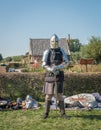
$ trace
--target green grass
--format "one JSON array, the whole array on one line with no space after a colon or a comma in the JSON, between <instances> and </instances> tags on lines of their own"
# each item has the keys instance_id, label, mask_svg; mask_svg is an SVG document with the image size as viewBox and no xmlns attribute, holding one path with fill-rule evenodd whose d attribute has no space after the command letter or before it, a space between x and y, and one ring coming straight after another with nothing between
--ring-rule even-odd
<instances>
[{"instance_id":1,"label":"green grass","mask_svg":"<svg viewBox=\"0 0 101 130\"><path fill-rule=\"evenodd\" d=\"M70 120L65 119L60 116L60 112L58 111L51 110L50 113L49 118L45 119L42 119L42 117L44 110L45 109L41 108L37 110L16 110L0 111L0 130L101 130L101 111L99 110L85 111L87 110L66 110L66 115L67 113L70 117L71 116Z\"/></svg>"}]
</instances>

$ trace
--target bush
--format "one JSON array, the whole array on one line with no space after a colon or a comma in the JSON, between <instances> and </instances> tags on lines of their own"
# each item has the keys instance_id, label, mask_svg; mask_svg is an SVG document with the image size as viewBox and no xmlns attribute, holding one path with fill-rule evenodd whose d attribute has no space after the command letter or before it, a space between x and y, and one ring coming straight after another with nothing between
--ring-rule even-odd
<instances>
[{"instance_id":1,"label":"bush","mask_svg":"<svg viewBox=\"0 0 101 130\"><path fill-rule=\"evenodd\" d=\"M19 68L23 65L20 63L15 63L11 62L13 63L9 63L9 67L12 68Z\"/></svg>"},{"instance_id":2,"label":"bush","mask_svg":"<svg viewBox=\"0 0 101 130\"><path fill-rule=\"evenodd\" d=\"M82 93L90 93L97 92L101 93L101 73L69 73L71 74L66 74L65 77L64 88L64 92L65 94L70 96L71 95Z\"/></svg>"},{"instance_id":3,"label":"bush","mask_svg":"<svg viewBox=\"0 0 101 130\"><path fill-rule=\"evenodd\" d=\"M27 94L30 94L31 95L38 100L41 100L42 98L42 75L33 74L25 73L17 73L13 72L15 73L10 73L0 74L0 96L6 97L10 97L10 98L14 99L18 97L25 98Z\"/></svg>"},{"instance_id":4,"label":"bush","mask_svg":"<svg viewBox=\"0 0 101 130\"><path fill-rule=\"evenodd\" d=\"M3 97L8 97L14 99L16 99L18 97L24 98L25 100L26 95L29 94L33 96L36 100L43 101L44 99L44 94L42 92L43 87L44 83L44 74L40 73L17 73L13 72L15 73L8 73L0 74L0 96ZM90 93L97 92L101 93L101 73L67 73L65 74L64 89L64 94L67 96L69 96L80 93Z\"/></svg>"}]
</instances>

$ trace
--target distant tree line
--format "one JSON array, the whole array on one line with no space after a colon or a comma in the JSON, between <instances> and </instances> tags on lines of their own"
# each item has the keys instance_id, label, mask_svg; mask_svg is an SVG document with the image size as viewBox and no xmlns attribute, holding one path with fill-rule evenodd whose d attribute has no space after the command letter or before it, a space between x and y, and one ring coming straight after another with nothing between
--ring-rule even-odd
<instances>
[{"instance_id":1,"label":"distant tree line","mask_svg":"<svg viewBox=\"0 0 101 130\"><path fill-rule=\"evenodd\" d=\"M71 38L70 46L71 56L71 60L77 61L81 59L82 58L94 58L98 64L99 63L101 62L101 38L100 37L96 37L92 36L89 40L88 44L83 45L83 44L80 43L78 39L77 39L72 40Z\"/></svg>"},{"instance_id":2,"label":"distant tree line","mask_svg":"<svg viewBox=\"0 0 101 130\"><path fill-rule=\"evenodd\" d=\"M81 47L82 57L87 58L94 58L98 64L99 63L101 62L101 38L100 37L96 37L92 36L87 45L83 45L82 49Z\"/></svg>"},{"instance_id":3,"label":"distant tree line","mask_svg":"<svg viewBox=\"0 0 101 130\"><path fill-rule=\"evenodd\" d=\"M9 56L5 58L4 59L1 53L0 56L0 61L5 62L10 62L11 61L15 62L19 62L23 59L21 58L28 57L28 53L29 55L28 51L25 55L13 56Z\"/></svg>"},{"instance_id":4,"label":"distant tree line","mask_svg":"<svg viewBox=\"0 0 101 130\"><path fill-rule=\"evenodd\" d=\"M101 63L101 37L97 37L93 36L89 39L88 44L84 44L80 43L79 39L71 39L70 42L69 46L70 48L71 53L70 60L78 62L76 61L78 61L82 58L93 58L95 59L97 63ZM29 53L28 52L23 56L24 55L19 56L15 56L3 58L1 52L0 55L0 61L4 61L8 62L12 61L16 62L17 60L18 62L21 61L23 57L28 57Z\"/></svg>"}]
</instances>

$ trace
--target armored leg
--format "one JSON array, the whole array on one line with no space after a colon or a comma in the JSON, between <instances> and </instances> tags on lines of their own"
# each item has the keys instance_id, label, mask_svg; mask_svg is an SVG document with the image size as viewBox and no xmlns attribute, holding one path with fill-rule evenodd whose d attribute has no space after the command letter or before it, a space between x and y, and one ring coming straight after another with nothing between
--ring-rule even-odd
<instances>
[{"instance_id":1,"label":"armored leg","mask_svg":"<svg viewBox=\"0 0 101 130\"><path fill-rule=\"evenodd\" d=\"M46 100L45 107L45 112L43 116L44 120L45 119L47 118L49 114L51 101L49 99L47 102Z\"/></svg>"},{"instance_id":2,"label":"armored leg","mask_svg":"<svg viewBox=\"0 0 101 130\"><path fill-rule=\"evenodd\" d=\"M61 114L61 116L67 119L69 119L69 115L68 117L65 113L64 101L59 101L59 105Z\"/></svg>"}]
</instances>

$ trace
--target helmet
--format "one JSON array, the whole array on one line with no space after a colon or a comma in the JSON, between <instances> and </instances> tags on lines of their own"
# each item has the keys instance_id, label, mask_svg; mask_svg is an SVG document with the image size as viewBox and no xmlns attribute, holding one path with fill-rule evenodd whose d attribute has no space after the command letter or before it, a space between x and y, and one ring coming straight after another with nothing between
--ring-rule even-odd
<instances>
[{"instance_id":1,"label":"helmet","mask_svg":"<svg viewBox=\"0 0 101 130\"><path fill-rule=\"evenodd\" d=\"M59 39L57 35L55 33L50 39L50 47L53 48L58 48L59 46Z\"/></svg>"}]
</instances>

